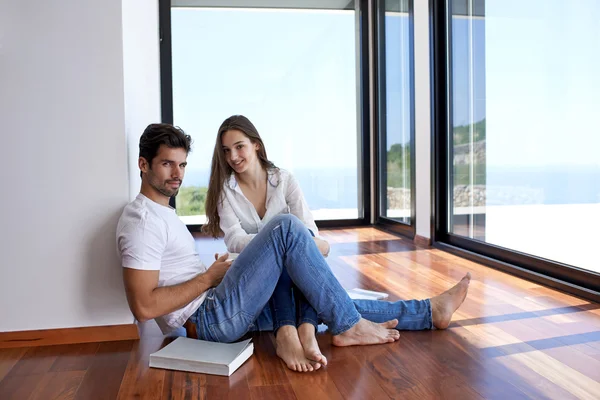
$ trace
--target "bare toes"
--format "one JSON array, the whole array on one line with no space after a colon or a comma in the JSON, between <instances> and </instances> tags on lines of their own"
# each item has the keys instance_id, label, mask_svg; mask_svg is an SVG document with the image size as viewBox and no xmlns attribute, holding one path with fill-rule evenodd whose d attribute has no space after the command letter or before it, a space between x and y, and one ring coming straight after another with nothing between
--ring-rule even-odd
<instances>
[{"instance_id":1,"label":"bare toes","mask_svg":"<svg viewBox=\"0 0 600 400\"><path fill-rule=\"evenodd\" d=\"M320 353L315 353L317 352L313 353L306 354L306 358L310 360L311 362L318 363L325 365L327 364L327 360L325 356Z\"/></svg>"},{"instance_id":2,"label":"bare toes","mask_svg":"<svg viewBox=\"0 0 600 400\"><path fill-rule=\"evenodd\" d=\"M323 364L323 365L327 365L327 359L323 354L319 354L319 358L316 359L317 362Z\"/></svg>"},{"instance_id":3,"label":"bare toes","mask_svg":"<svg viewBox=\"0 0 600 400\"><path fill-rule=\"evenodd\" d=\"M396 319L395 319L381 323L382 326L389 329L390 328L395 328L398 324L398 320Z\"/></svg>"}]
</instances>

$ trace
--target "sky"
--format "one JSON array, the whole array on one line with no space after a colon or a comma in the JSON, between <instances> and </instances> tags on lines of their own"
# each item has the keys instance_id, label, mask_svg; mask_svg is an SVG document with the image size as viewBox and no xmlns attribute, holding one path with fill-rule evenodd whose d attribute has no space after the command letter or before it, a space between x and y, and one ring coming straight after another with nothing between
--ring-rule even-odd
<instances>
[{"instance_id":1,"label":"sky","mask_svg":"<svg viewBox=\"0 0 600 400\"><path fill-rule=\"evenodd\" d=\"M269 157L278 165L291 170L303 168L357 168L357 87L355 59L355 11L268 10L173 8L172 17L174 122L192 135L196 144L189 161L190 166L209 167L218 129L224 119L235 114L242 114L249 118L261 134Z\"/></svg>"},{"instance_id":2,"label":"sky","mask_svg":"<svg viewBox=\"0 0 600 400\"><path fill-rule=\"evenodd\" d=\"M593 166L600 168L600 126L597 121L600 114L600 15L600 0L581 0L568 2L552 0L492 0L485 3L485 20L458 18L453 19L454 119L456 125L480 120L485 115L487 132L486 153L488 166L512 167ZM470 57L474 60L471 74L468 67ZM472 90L473 105L467 97Z\"/></svg>"}]
</instances>

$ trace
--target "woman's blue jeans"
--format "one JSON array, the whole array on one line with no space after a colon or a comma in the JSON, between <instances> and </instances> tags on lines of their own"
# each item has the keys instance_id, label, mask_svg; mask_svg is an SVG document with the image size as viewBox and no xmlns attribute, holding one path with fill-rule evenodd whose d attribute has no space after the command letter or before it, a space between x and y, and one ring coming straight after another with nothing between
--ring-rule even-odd
<instances>
[{"instance_id":1,"label":"woman's blue jeans","mask_svg":"<svg viewBox=\"0 0 600 400\"><path fill-rule=\"evenodd\" d=\"M316 310L318 318L326 324L333 335L341 334L356 324L361 317L378 323L398 318L397 330L420 330L433 328L430 300L415 300L391 302L364 300L352 300L332 272L303 223L294 215L286 214L275 217L265 226L233 263L220 284L208 290L206 298L194 315L190 318L197 326L199 339L220 342L233 342L256 328L255 322L273 295L281 276L287 276L304 296L310 306Z\"/></svg>"},{"instance_id":2,"label":"woman's blue jeans","mask_svg":"<svg viewBox=\"0 0 600 400\"><path fill-rule=\"evenodd\" d=\"M281 275L269 303L269 307L273 324L272 330L276 333L279 328L285 325L290 325L298 327L306 322L314 326L316 331L318 323L318 316L316 311L308 302L302 293L293 283L288 273L286 273ZM312 237L315 237L312 231L308 230Z\"/></svg>"}]
</instances>

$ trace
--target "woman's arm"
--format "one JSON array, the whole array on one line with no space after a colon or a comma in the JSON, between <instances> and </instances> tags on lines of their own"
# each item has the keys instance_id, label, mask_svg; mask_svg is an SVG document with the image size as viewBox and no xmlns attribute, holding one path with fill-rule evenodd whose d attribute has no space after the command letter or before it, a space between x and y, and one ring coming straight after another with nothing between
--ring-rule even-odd
<instances>
[{"instance_id":1,"label":"woman's arm","mask_svg":"<svg viewBox=\"0 0 600 400\"><path fill-rule=\"evenodd\" d=\"M300 219L308 229L310 229L317 238L318 236L318 229L314 221L314 217L310 211L298 182L292 174L286 171L284 172L288 175L286 184L285 195L286 202L290 209L290 213L294 215Z\"/></svg>"},{"instance_id":2,"label":"woman's arm","mask_svg":"<svg viewBox=\"0 0 600 400\"><path fill-rule=\"evenodd\" d=\"M240 219L239 219L225 194L223 194L222 202L219 202L217 209L220 219L220 227L224 234L224 241L227 247L227 250L232 253L241 253L243 250L256 234L249 234L242 228Z\"/></svg>"},{"instance_id":3,"label":"woman's arm","mask_svg":"<svg viewBox=\"0 0 600 400\"><path fill-rule=\"evenodd\" d=\"M286 201L290 209L290 213L296 216L303 222L305 226L313 232L314 239L322 255L326 257L329 253L330 247L327 241L320 237L318 233L318 229L314 221L314 218L309 208L299 184L293 175L286 171L288 175L285 195Z\"/></svg>"}]
</instances>

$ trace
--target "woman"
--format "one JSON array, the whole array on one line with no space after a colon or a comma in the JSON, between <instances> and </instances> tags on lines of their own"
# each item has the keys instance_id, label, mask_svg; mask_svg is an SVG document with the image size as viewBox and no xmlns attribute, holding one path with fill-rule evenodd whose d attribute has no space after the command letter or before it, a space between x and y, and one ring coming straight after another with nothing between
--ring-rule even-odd
<instances>
[{"instance_id":1,"label":"woman","mask_svg":"<svg viewBox=\"0 0 600 400\"><path fill-rule=\"evenodd\" d=\"M291 213L300 219L310 231L322 255L327 256L329 252L329 244L318 236L318 230L296 179L287 171L277 168L267 157L264 144L254 125L245 116L237 115L225 120L219 129L213 155L210 180L206 203L207 222L203 230L216 238L223 232L228 252L240 253L269 220L280 214ZM280 279L270 302L278 354L290 369L298 371L311 371L327 364L326 358L321 354L315 335L318 322L317 314L299 290L294 291L291 279Z\"/></svg>"}]
</instances>

